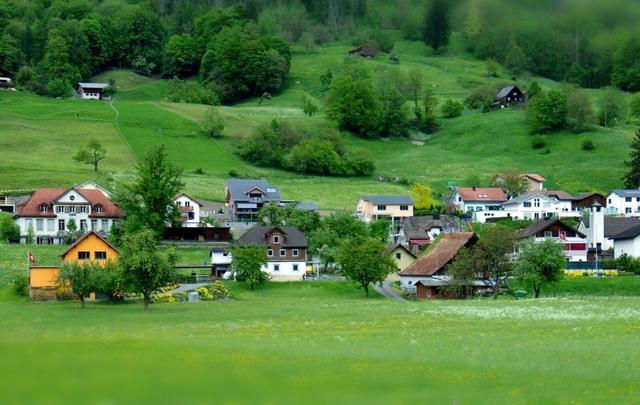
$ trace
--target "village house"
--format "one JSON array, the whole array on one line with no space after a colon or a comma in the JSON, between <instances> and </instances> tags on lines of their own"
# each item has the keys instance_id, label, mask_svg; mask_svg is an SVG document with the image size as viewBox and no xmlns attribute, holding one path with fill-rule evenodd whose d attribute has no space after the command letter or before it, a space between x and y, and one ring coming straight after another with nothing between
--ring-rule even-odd
<instances>
[{"instance_id":1,"label":"village house","mask_svg":"<svg viewBox=\"0 0 640 405\"><path fill-rule=\"evenodd\" d=\"M640 258L640 225L639 225L620 233L612 237L614 241L614 258L618 259L624 255L626 255L637 258Z\"/></svg>"},{"instance_id":2,"label":"village house","mask_svg":"<svg viewBox=\"0 0 640 405\"><path fill-rule=\"evenodd\" d=\"M492 211L499 210L502 204L509 200L501 188L497 187L484 188L472 186L474 187L455 187L451 202L456 208L464 213L468 213L482 211Z\"/></svg>"},{"instance_id":3,"label":"village house","mask_svg":"<svg viewBox=\"0 0 640 405\"><path fill-rule=\"evenodd\" d=\"M377 55L377 51L375 47L368 43L364 43L348 51L349 55L357 55L369 59L373 59Z\"/></svg>"},{"instance_id":4,"label":"village house","mask_svg":"<svg viewBox=\"0 0 640 405\"><path fill-rule=\"evenodd\" d=\"M263 206L271 202L278 204L283 203L279 192L276 187L270 185L266 180L250 179L230 179L226 181L225 190L225 203L229 210L232 220L237 221L252 222L257 220L256 215Z\"/></svg>"},{"instance_id":5,"label":"village house","mask_svg":"<svg viewBox=\"0 0 640 405\"><path fill-rule=\"evenodd\" d=\"M86 233L66 249L61 255L61 259L63 263L70 263L75 262L82 264L86 261L103 265L110 261L116 263L120 254L117 249L96 232L91 231ZM34 265L29 268L29 289L31 299L38 300L55 300L57 297L57 291L58 285L57 280L60 270L60 266ZM95 298L94 295L89 298Z\"/></svg>"},{"instance_id":6,"label":"village house","mask_svg":"<svg viewBox=\"0 0 640 405\"><path fill-rule=\"evenodd\" d=\"M387 246L387 255L393 259L396 264L397 271L402 271L414 262L417 256L403 245L396 243Z\"/></svg>"},{"instance_id":7,"label":"village house","mask_svg":"<svg viewBox=\"0 0 640 405\"><path fill-rule=\"evenodd\" d=\"M306 272L307 254L308 243L304 234L298 229L294 227L285 227L257 226L247 230L236 242L237 246L256 245L266 248L267 264L262 270L269 274L274 281L290 281L302 279Z\"/></svg>"},{"instance_id":8,"label":"village house","mask_svg":"<svg viewBox=\"0 0 640 405\"><path fill-rule=\"evenodd\" d=\"M506 202L502 206L503 210L509 212L511 217L515 219L529 219L535 220L560 216L569 216L572 212L571 201L560 201L553 197L548 197L540 192L529 192L520 195ZM580 216L577 212L574 216Z\"/></svg>"},{"instance_id":9,"label":"village house","mask_svg":"<svg viewBox=\"0 0 640 405\"><path fill-rule=\"evenodd\" d=\"M606 204L608 213L627 216L640 216L640 189L616 189L611 191L607 198Z\"/></svg>"},{"instance_id":10,"label":"village house","mask_svg":"<svg viewBox=\"0 0 640 405\"><path fill-rule=\"evenodd\" d=\"M117 226L124 217L124 213L99 189L63 188L45 188L36 190L26 202L18 207L14 220L15 224L20 228L21 243L25 243L29 235L33 234L34 242L38 244L60 244L71 221L75 222L77 230L84 232L92 231L97 232L104 236L108 234L113 226Z\"/></svg>"},{"instance_id":11,"label":"village house","mask_svg":"<svg viewBox=\"0 0 640 405\"><path fill-rule=\"evenodd\" d=\"M212 271L216 274L223 274L230 270L233 259L230 251L229 246L214 246L210 252L210 258L212 267Z\"/></svg>"},{"instance_id":12,"label":"village house","mask_svg":"<svg viewBox=\"0 0 640 405\"><path fill-rule=\"evenodd\" d=\"M509 176L517 176L524 189L525 192L542 191L544 190L544 183L546 179L540 175L535 173L522 173L518 174L499 174L494 177L492 181L492 185L502 187Z\"/></svg>"},{"instance_id":13,"label":"village house","mask_svg":"<svg viewBox=\"0 0 640 405\"><path fill-rule=\"evenodd\" d=\"M364 195L359 198L356 205L356 214L362 220L367 223L377 219L384 218L388 219L395 223L405 218L412 217L414 208L413 200L409 196L397 195Z\"/></svg>"},{"instance_id":14,"label":"village house","mask_svg":"<svg viewBox=\"0 0 640 405\"><path fill-rule=\"evenodd\" d=\"M104 83L78 82L78 94L81 99L107 100L111 100L111 96L105 94L105 89L111 85L108 83Z\"/></svg>"},{"instance_id":15,"label":"village house","mask_svg":"<svg viewBox=\"0 0 640 405\"><path fill-rule=\"evenodd\" d=\"M557 190L546 190L542 192L545 196L554 198L562 203L570 203L571 207L571 211L576 211L589 210L594 203L597 202L602 206L606 206L606 198L602 195L595 192L583 193L575 195L572 195L566 192Z\"/></svg>"},{"instance_id":16,"label":"village house","mask_svg":"<svg viewBox=\"0 0 640 405\"><path fill-rule=\"evenodd\" d=\"M568 261L576 262L587 261L587 236L565 223L559 219L547 219L539 221L533 223L519 233L520 238L524 239L528 238L532 238L536 243L540 243L549 238L563 245L563 253Z\"/></svg>"},{"instance_id":17,"label":"village house","mask_svg":"<svg viewBox=\"0 0 640 405\"><path fill-rule=\"evenodd\" d=\"M518 106L522 105L526 103L527 99L526 93L521 90L515 85L511 85L503 88L498 92L494 99L493 106L496 108L506 108L514 106Z\"/></svg>"},{"instance_id":18,"label":"village house","mask_svg":"<svg viewBox=\"0 0 640 405\"><path fill-rule=\"evenodd\" d=\"M447 269L461 249L473 247L478 241L477 236L472 232L459 232L445 235L439 239L437 244L405 269L399 273L402 291L415 295L417 299L444 298L448 296L447 289L452 280L446 273ZM473 290L480 288L487 288L491 286L490 281L484 279L484 275L478 274L476 278L469 286Z\"/></svg>"},{"instance_id":19,"label":"village house","mask_svg":"<svg viewBox=\"0 0 640 405\"><path fill-rule=\"evenodd\" d=\"M200 211L202 204L185 193L180 193L173 198L173 200L181 214L180 222L182 227L194 228L200 226L201 220Z\"/></svg>"},{"instance_id":20,"label":"village house","mask_svg":"<svg viewBox=\"0 0 640 405\"><path fill-rule=\"evenodd\" d=\"M430 215L428 216L416 216L403 219L400 224L398 233L394 237L394 241L401 244L406 247L412 252L416 253L434 241L441 232L450 233L459 231L463 229L463 225L457 217L446 215Z\"/></svg>"},{"instance_id":21,"label":"village house","mask_svg":"<svg viewBox=\"0 0 640 405\"><path fill-rule=\"evenodd\" d=\"M599 203L594 203L588 216L582 218L578 228L579 231L587 236L588 247L591 255L610 256L609 252L614 249L615 242L614 237L640 225L640 218L636 217L629 217L605 215L603 207Z\"/></svg>"}]
</instances>

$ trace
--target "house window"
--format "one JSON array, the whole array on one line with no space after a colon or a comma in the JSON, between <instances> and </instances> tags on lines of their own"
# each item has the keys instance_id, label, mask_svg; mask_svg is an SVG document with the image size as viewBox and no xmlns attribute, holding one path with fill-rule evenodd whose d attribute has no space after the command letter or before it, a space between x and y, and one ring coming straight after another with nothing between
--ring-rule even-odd
<instances>
[{"instance_id":1,"label":"house window","mask_svg":"<svg viewBox=\"0 0 640 405\"><path fill-rule=\"evenodd\" d=\"M625 202L632 202L632 198L630 197L626 197L625 200Z\"/></svg>"},{"instance_id":2,"label":"house window","mask_svg":"<svg viewBox=\"0 0 640 405\"><path fill-rule=\"evenodd\" d=\"M377 210L380 211L385 211L386 209L386 205L377 205Z\"/></svg>"},{"instance_id":3,"label":"house window","mask_svg":"<svg viewBox=\"0 0 640 405\"><path fill-rule=\"evenodd\" d=\"M611 204L612 203L612 199L610 197L608 200L608 204Z\"/></svg>"},{"instance_id":4,"label":"house window","mask_svg":"<svg viewBox=\"0 0 640 405\"><path fill-rule=\"evenodd\" d=\"M59 219L58 222L58 230L61 231L65 231L65 220L63 219Z\"/></svg>"},{"instance_id":5,"label":"house window","mask_svg":"<svg viewBox=\"0 0 640 405\"><path fill-rule=\"evenodd\" d=\"M78 260L89 260L90 258L90 252L86 251L79 251L78 254Z\"/></svg>"},{"instance_id":6,"label":"house window","mask_svg":"<svg viewBox=\"0 0 640 405\"><path fill-rule=\"evenodd\" d=\"M395 256L397 260L401 260L401 252L400 254L399 252L395 254Z\"/></svg>"},{"instance_id":7,"label":"house window","mask_svg":"<svg viewBox=\"0 0 640 405\"><path fill-rule=\"evenodd\" d=\"M298 264L294 264L293 267L293 271L298 271Z\"/></svg>"},{"instance_id":8,"label":"house window","mask_svg":"<svg viewBox=\"0 0 640 405\"><path fill-rule=\"evenodd\" d=\"M81 219L80 222L80 230L84 232L86 232L87 228L87 221L85 219Z\"/></svg>"},{"instance_id":9,"label":"house window","mask_svg":"<svg viewBox=\"0 0 640 405\"><path fill-rule=\"evenodd\" d=\"M267 255L268 257L272 257L273 255L273 251L272 249L268 249L267 251Z\"/></svg>"},{"instance_id":10,"label":"house window","mask_svg":"<svg viewBox=\"0 0 640 405\"><path fill-rule=\"evenodd\" d=\"M94 259L97 260L105 260L107 259L107 255L106 251L98 251L94 252Z\"/></svg>"},{"instance_id":11,"label":"house window","mask_svg":"<svg viewBox=\"0 0 640 405\"><path fill-rule=\"evenodd\" d=\"M275 235L273 237L273 242L274 244L278 244L279 242L279 236Z\"/></svg>"},{"instance_id":12,"label":"house window","mask_svg":"<svg viewBox=\"0 0 640 405\"><path fill-rule=\"evenodd\" d=\"M279 254L281 256L286 256L286 250L282 249L280 249Z\"/></svg>"},{"instance_id":13,"label":"house window","mask_svg":"<svg viewBox=\"0 0 640 405\"><path fill-rule=\"evenodd\" d=\"M103 206L100 204L99 204L95 206L95 209L96 213L102 213L103 211Z\"/></svg>"},{"instance_id":14,"label":"house window","mask_svg":"<svg viewBox=\"0 0 640 405\"><path fill-rule=\"evenodd\" d=\"M279 264L275 264L273 268L274 271L279 271L280 269L280 268Z\"/></svg>"},{"instance_id":15,"label":"house window","mask_svg":"<svg viewBox=\"0 0 640 405\"><path fill-rule=\"evenodd\" d=\"M78 208L78 212L80 213L84 213L88 212L86 206L79 206Z\"/></svg>"},{"instance_id":16,"label":"house window","mask_svg":"<svg viewBox=\"0 0 640 405\"><path fill-rule=\"evenodd\" d=\"M630 207L626 207L628 208L625 208L625 213L632 213L632 209Z\"/></svg>"},{"instance_id":17,"label":"house window","mask_svg":"<svg viewBox=\"0 0 640 405\"><path fill-rule=\"evenodd\" d=\"M77 207L74 206L67 206L66 208L66 212L69 213L74 213L76 212L75 208Z\"/></svg>"},{"instance_id":18,"label":"house window","mask_svg":"<svg viewBox=\"0 0 640 405\"><path fill-rule=\"evenodd\" d=\"M534 207L540 207L540 200L539 198L535 198L534 201Z\"/></svg>"},{"instance_id":19,"label":"house window","mask_svg":"<svg viewBox=\"0 0 640 405\"><path fill-rule=\"evenodd\" d=\"M193 212L188 212L188 220L194 220L195 217Z\"/></svg>"},{"instance_id":20,"label":"house window","mask_svg":"<svg viewBox=\"0 0 640 405\"><path fill-rule=\"evenodd\" d=\"M47 231L50 232L54 232L55 228L55 220L53 219L48 219L47 222Z\"/></svg>"},{"instance_id":21,"label":"house window","mask_svg":"<svg viewBox=\"0 0 640 405\"><path fill-rule=\"evenodd\" d=\"M523 206L526 208L530 208L531 206L531 202L527 201L525 201L524 203L523 201Z\"/></svg>"},{"instance_id":22,"label":"house window","mask_svg":"<svg viewBox=\"0 0 640 405\"><path fill-rule=\"evenodd\" d=\"M36 219L36 231L43 231L44 229L44 223L43 219Z\"/></svg>"},{"instance_id":23,"label":"house window","mask_svg":"<svg viewBox=\"0 0 640 405\"><path fill-rule=\"evenodd\" d=\"M189 201L185 201L185 207L189 207L190 206L190 202Z\"/></svg>"},{"instance_id":24,"label":"house window","mask_svg":"<svg viewBox=\"0 0 640 405\"><path fill-rule=\"evenodd\" d=\"M408 211L408 205L400 205L400 210L403 211Z\"/></svg>"},{"instance_id":25,"label":"house window","mask_svg":"<svg viewBox=\"0 0 640 405\"><path fill-rule=\"evenodd\" d=\"M64 207L62 206L56 206L56 212L59 213L63 213L64 211Z\"/></svg>"},{"instance_id":26,"label":"house window","mask_svg":"<svg viewBox=\"0 0 640 405\"><path fill-rule=\"evenodd\" d=\"M48 213L48 206L46 204L42 204L40 207L40 212L46 213L47 211Z\"/></svg>"},{"instance_id":27,"label":"house window","mask_svg":"<svg viewBox=\"0 0 640 405\"><path fill-rule=\"evenodd\" d=\"M552 237L552 232L550 231L545 231L544 233L544 237L546 238L548 237Z\"/></svg>"},{"instance_id":28,"label":"house window","mask_svg":"<svg viewBox=\"0 0 640 405\"><path fill-rule=\"evenodd\" d=\"M97 228L98 224L97 220L93 219L91 221L91 230L95 231L99 230Z\"/></svg>"},{"instance_id":29,"label":"house window","mask_svg":"<svg viewBox=\"0 0 640 405\"><path fill-rule=\"evenodd\" d=\"M297 249L293 249L292 252L292 256L294 257L298 257L299 253L299 250Z\"/></svg>"},{"instance_id":30,"label":"house window","mask_svg":"<svg viewBox=\"0 0 640 405\"><path fill-rule=\"evenodd\" d=\"M109 228L108 224L108 220L104 219L100 221L102 222L101 223L102 231L107 232L108 232Z\"/></svg>"}]
</instances>

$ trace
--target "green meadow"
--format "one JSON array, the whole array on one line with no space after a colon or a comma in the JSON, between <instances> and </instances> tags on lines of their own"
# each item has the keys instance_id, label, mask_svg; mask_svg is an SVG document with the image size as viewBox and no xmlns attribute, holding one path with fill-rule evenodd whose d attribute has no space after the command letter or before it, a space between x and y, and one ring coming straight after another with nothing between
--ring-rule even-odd
<instances>
[{"instance_id":1,"label":"green meadow","mask_svg":"<svg viewBox=\"0 0 640 405\"><path fill-rule=\"evenodd\" d=\"M234 298L219 302L153 304L147 314L138 303L117 304L93 303L83 310L78 302L32 303L12 295L7 288L0 290L0 373L0 389L3 403L67 403L71 402L164 403L425 403L632 403L638 399L640 302L637 298L588 300L572 299L393 302L376 295L368 300L351 284L336 282L273 283L255 292L233 282L227 284Z\"/></svg>"},{"instance_id":2,"label":"green meadow","mask_svg":"<svg viewBox=\"0 0 640 405\"><path fill-rule=\"evenodd\" d=\"M562 132L545 135L545 150L534 150L524 122L523 111L518 109L496 111L486 114L467 112L461 117L442 121L442 130L434 136L415 135L410 139L366 140L344 133L346 146L366 148L374 158L377 167L373 177L361 178L325 177L302 175L274 169L257 167L239 158L236 153L240 140L275 118L309 129L331 126L321 107L319 115L305 118L301 110L302 96L314 97L322 106L324 97L319 78L326 70L338 71L345 58L348 45L334 43L308 54L295 47L289 83L285 90L260 105L253 98L231 106L210 107L203 105L167 102L168 81L143 77L126 70L113 70L99 75L96 80L115 79L120 90L114 103L66 99L58 100L12 92L0 92L0 191L51 186L67 186L86 179L93 179L112 187L132 178L134 165L152 145L165 144L171 160L185 168L185 191L198 198L222 201L224 182L231 170L243 176L266 178L280 187L284 198L315 201L322 209L351 209L359 195L369 193L386 194L407 192L407 186L375 180L379 175L428 182L438 191L444 191L449 181L462 182L472 174L487 182L495 173L511 171L537 172L548 178L548 187L561 188L570 192L595 191L605 192L619 186L634 127L630 125L614 129L595 128L590 132L578 135ZM487 78L485 63L466 54L455 35L450 55L433 57L421 42L398 41L395 46L402 58L399 66L389 63L385 54L364 62L376 73L384 69L397 68L405 72L418 68L423 74L425 87L432 89L441 102L448 98L463 99L476 85L509 83L509 75L503 70L500 78ZM70 159L76 150L92 138L100 140L109 152L98 173ZM218 140L204 137L200 123L209 110L216 110L225 122L225 135ZM593 140L596 150L585 151L580 147L585 139ZM545 88L558 88L562 84L538 78ZM595 103L602 91L589 90Z\"/></svg>"}]
</instances>

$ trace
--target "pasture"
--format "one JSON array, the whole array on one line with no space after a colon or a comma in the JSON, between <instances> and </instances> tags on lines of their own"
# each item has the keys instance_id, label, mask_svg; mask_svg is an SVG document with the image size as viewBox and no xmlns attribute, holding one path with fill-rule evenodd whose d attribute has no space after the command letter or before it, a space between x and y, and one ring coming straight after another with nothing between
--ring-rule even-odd
<instances>
[{"instance_id":1,"label":"pasture","mask_svg":"<svg viewBox=\"0 0 640 405\"><path fill-rule=\"evenodd\" d=\"M229 282L232 299L220 302L154 304L146 314L139 303L118 304L95 303L82 310L78 302L32 303L12 295L7 288L0 290L0 355L1 389L4 403L43 402L135 402L192 403L196 402L269 403L363 403L542 403L629 403L637 399L640 355L638 351L640 314L638 298L586 301L577 299L436 301L426 302L393 302L376 295L368 300L351 284L337 282L273 284L253 292L243 285Z\"/></svg>"}]
</instances>

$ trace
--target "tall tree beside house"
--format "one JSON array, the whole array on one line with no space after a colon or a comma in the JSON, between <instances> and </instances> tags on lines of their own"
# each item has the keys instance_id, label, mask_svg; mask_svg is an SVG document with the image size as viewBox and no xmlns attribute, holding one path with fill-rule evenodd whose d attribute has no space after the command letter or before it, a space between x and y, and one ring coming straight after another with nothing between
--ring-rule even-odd
<instances>
[{"instance_id":1,"label":"tall tree beside house","mask_svg":"<svg viewBox=\"0 0 640 405\"><path fill-rule=\"evenodd\" d=\"M507 173L500 175L500 181L497 177L492 183L492 187L501 187L508 197L513 197L523 193L526 189L525 185L523 184L521 175L517 173Z\"/></svg>"},{"instance_id":2,"label":"tall tree beside house","mask_svg":"<svg viewBox=\"0 0 640 405\"><path fill-rule=\"evenodd\" d=\"M626 188L633 189L640 188L640 129L637 129L635 135L635 136L631 144L631 149L630 156L629 160L625 160L625 164L628 168L628 172L626 174L623 178L624 183Z\"/></svg>"},{"instance_id":3,"label":"tall tree beside house","mask_svg":"<svg viewBox=\"0 0 640 405\"><path fill-rule=\"evenodd\" d=\"M432 47L436 51L443 47L447 46L449 42L449 38L451 31L451 26L449 12L449 6L447 0L432 0L427 7L423 27L422 37L424 42Z\"/></svg>"},{"instance_id":4,"label":"tall tree beside house","mask_svg":"<svg viewBox=\"0 0 640 405\"><path fill-rule=\"evenodd\" d=\"M390 231L392 224L390 220L386 218L379 218L369 223L369 233L372 238L377 240L383 243L387 243L389 239Z\"/></svg>"},{"instance_id":5,"label":"tall tree beside house","mask_svg":"<svg viewBox=\"0 0 640 405\"><path fill-rule=\"evenodd\" d=\"M388 275L396 270L396 265L393 259L386 254L385 249L385 245L381 242L370 237L364 236L357 236L343 242L337 253L337 262L340 266L342 274L348 279L357 283L364 289L366 297L369 297L369 287L371 283L382 282Z\"/></svg>"},{"instance_id":6,"label":"tall tree beside house","mask_svg":"<svg viewBox=\"0 0 640 405\"><path fill-rule=\"evenodd\" d=\"M447 288L450 292L459 297L468 297L472 292L472 286L477 277L478 273L483 271L484 262L483 261L482 252L476 247L465 248L458 252L453 261L446 269L446 273L450 278Z\"/></svg>"},{"instance_id":7,"label":"tall tree beside house","mask_svg":"<svg viewBox=\"0 0 640 405\"><path fill-rule=\"evenodd\" d=\"M152 230L159 239L162 235L166 224L173 222L180 214L172 198L181 190L184 185L182 181L182 169L172 164L168 160L164 145L159 145L148 151L142 162L136 166L136 179L134 183L126 186L116 195L116 201L123 210L127 213L127 217L121 226L125 232L135 232L147 228Z\"/></svg>"},{"instance_id":8,"label":"tall tree beside house","mask_svg":"<svg viewBox=\"0 0 640 405\"><path fill-rule=\"evenodd\" d=\"M97 172L99 163L102 160L106 157L106 149L99 142L94 139L92 139L85 148L81 148L76 154L73 158L77 162L85 164L92 165L94 169L94 172Z\"/></svg>"},{"instance_id":9,"label":"tall tree beside house","mask_svg":"<svg viewBox=\"0 0 640 405\"><path fill-rule=\"evenodd\" d=\"M232 248L231 252L233 259L231 267L234 273L235 278L237 281L249 283L251 289L254 290L257 285L261 285L265 283L269 280L269 275L261 269L267 264L267 259L265 247L248 245Z\"/></svg>"},{"instance_id":10,"label":"tall tree beside house","mask_svg":"<svg viewBox=\"0 0 640 405\"><path fill-rule=\"evenodd\" d=\"M435 198L434 199L433 190L428 184L422 182L412 184L410 190L411 196L414 202L415 209L420 210L425 210L434 208L439 205L440 205L440 201Z\"/></svg>"},{"instance_id":11,"label":"tall tree beside house","mask_svg":"<svg viewBox=\"0 0 640 405\"><path fill-rule=\"evenodd\" d=\"M73 294L77 295L81 303L82 308L86 307L85 297L92 292L98 291L98 277L97 273L100 269L88 262L85 262L81 264L77 262L71 262L69 263L64 263L60 270L60 273L58 277L58 283L63 286L67 286Z\"/></svg>"},{"instance_id":12,"label":"tall tree beside house","mask_svg":"<svg viewBox=\"0 0 640 405\"><path fill-rule=\"evenodd\" d=\"M174 266L177 256L172 250L165 252L158 251L156 236L154 230L144 229L138 232L125 235L119 249L120 254L118 263L121 269L122 285L125 291L142 294L145 312L149 309L150 297L161 288L175 281L176 277Z\"/></svg>"},{"instance_id":13,"label":"tall tree beside house","mask_svg":"<svg viewBox=\"0 0 640 405\"><path fill-rule=\"evenodd\" d=\"M543 288L547 285L555 283L559 281L564 277L563 268L566 262L563 252L563 245L549 238L538 244L532 240L527 240L521 245L519 255L514 267L514 274L524 285L533 290L534 297L538 298Z\"/></svg>"},{"instance_id":14,"label":"tall tree beside house","mask_svg":"<svg viewBox=\"0 0 640 405\"><path fill-rule=\"evenodd\" d=\"M478 244L479 252L479 257L482 261L485 267L485 271L489 273L492 286L493 286L493 297L497 298L500 287L511 273L512 265L510 256L514 253L516 237L516 231L507 227L496 225L479 234L480 243Z\"/></svg>"}]
</instances>

